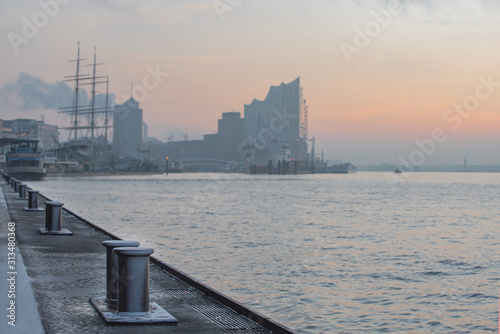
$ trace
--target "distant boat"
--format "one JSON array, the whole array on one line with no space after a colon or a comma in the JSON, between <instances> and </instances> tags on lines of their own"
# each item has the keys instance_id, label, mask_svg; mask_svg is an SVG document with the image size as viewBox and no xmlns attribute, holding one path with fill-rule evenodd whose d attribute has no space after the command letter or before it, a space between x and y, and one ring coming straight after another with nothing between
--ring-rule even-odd
<instances>
[{"instance_id":1,"label":"distant boat","mask_svg":"<svg viewBox=\"0 0 500 334\"><path fill-rule=\"evenodd\" d=\"M38 150L38 140L16 139L11 139L11 149L6 155L6 159L7 167L5 171L8 175L21 180L42 180L46 174L46 170L43 166L43 155Z\"/></svg>"},{"instance_id":2,"label":"distant boat","mask_svg":"<svg viewBox=\"0 0 500 334\"><path fill-rule=\"evenodd\" d=\"M331 167L331 171L332 173L343 174L356 173L357 171L357 166L351 163L344 163L340 164L336 164Z\"/></svg>"},{"instance_id":3,"label":"distant boat","mask_svg":"<svg viewBox=\"0 0 500 334\"><path fill-rule=\"evenodd\" d=\"M398 168L397 167L395 171L394 172L394 173L399 174L403 173L402 172L402 170Z\"/></svg>"}]
</instances>

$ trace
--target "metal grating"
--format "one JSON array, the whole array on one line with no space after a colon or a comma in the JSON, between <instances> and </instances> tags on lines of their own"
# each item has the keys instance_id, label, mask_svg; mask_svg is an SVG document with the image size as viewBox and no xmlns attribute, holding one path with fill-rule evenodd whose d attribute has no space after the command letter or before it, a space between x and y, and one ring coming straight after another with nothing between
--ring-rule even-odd
<instances>
[{"instance_id":1,"label":"metal grating","mask_svg":"<svg viewBox=\"0 0 500 334\"><path fill-rule=\"evenodd\" d=\"M184 302L223 328L229 330L233 333L244 334L255 334L272 333L258 324L238 314L234 311L205 295L201 292L178 279L154 264L150 265L150 279L165 289L171 294Z\"/></svg>"},{"instance_id":2,"label":"metal grating","mask_svg":"<svg viewBox=\"0 0 500 334\"><path fill-rule=\"evenodd\" d=\"M156 265L150 263L150 278L155 282L167 290L189 290L192 288L188 284L178 279L160 268Z\"/></svg>"}]
</instances>

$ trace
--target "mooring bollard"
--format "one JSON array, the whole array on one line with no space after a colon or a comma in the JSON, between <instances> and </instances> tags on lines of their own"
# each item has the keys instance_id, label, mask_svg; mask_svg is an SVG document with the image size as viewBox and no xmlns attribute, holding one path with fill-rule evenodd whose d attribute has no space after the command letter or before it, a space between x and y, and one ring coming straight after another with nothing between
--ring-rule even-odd
<instances>
[{"instance_id":1,"label":"mooring bollard","mask_svg":"<svg viewBox=\"0 0 500 334\"><path fill-rule=\"evenodd\" d=\"M117 256L118 260L117 281L117 312L149 312L149 256L155 252L152 248L144 247L119 247L112 250Z\"/></svg>"},{"instance_id":2,"label":"mooring bollard","mask_svg":"<svg viewBox=\"0 0 500 334\"><path fill-rule=\"evenodd\" d=\"M27 211L44 211L44 209L42 208L38 208L38 201L39 191L37 190L29 189L28 192L28 207L25 207L24 210Z\"/></svg>"},{"instance_id":3,"label":"mooring bollard","mask_svg":"<svg viewBox=\"0 0 500 334\"><path fill-rule=\"evenodd\" d=\"M22 183L20 184L19 185L19 195L18 199L22 199L22 200L26 199L26 197L27 185Z\"/></svg>"},{"instance_id":4,"label":"mooring bollard","mask_svg":"<svg viewBox=\"0 0 500 334\"><path fill-rule=\"evenodd\" d=\"M17 193L19 190L18 191L18 186L20 182L19 180L15 179L14 178L13 187L13 191Z\"/></svg>"},{"instance_id":5,"label":"mooring bollard","mask_svg":"<svg viewBox=\"0 0 500 334\"><path fill-rule=\"evenodd\" d=\"M106 240L101 243L106 247L106 301L116 303L117 299L117 277L118 263L117 255L113 253L113 249L117 247L137 247L141 244L137 241L119 240Z\"/></svg>"},{"instance_id":6,"label":"mooring bollard","mask_svg":"<svg viewBox=\"0 0 500 334\"><path fill-rule=\"evenodd\" d=\"M49 201L45 202L46 206L46 211L45 228L49 231L60 231L62 228L62 207L64 204L60 202Z\"/></svg>"},{"instance_id":7,"label":"mooring bollard","mask_svg":"<svg viewBox=\"0 0 500 334\"><path fill-rule=\"evenodd\" d=\"M39 229L40 233L46 235L46 234L53 235L72 235L72 232L66 229L62 229L62 209L63 203L51 201L45 201L46 207L45 228Z\"/></svg>"},{"instance_id":8,"label":"mooring bollard","mask_svg":"<svg viewBox=\"0 0 500 334\"><path fill-rule=\"evenodd\" d=\"M11 188L15 188L14 187L15 178L11 177L10 182Z\"/></svg>"},{"instance_id":9,"label":"mooring bollard","mask_svg":"<svg viewBox=\"0 0 500 334\"><path fill-rule=\"evenodd\" d=\"M141 247L135 247L140 243L133 241L113 240L103 241L103 245L107 248L107 261L113 258L108 255L110 250L116 259L114 270L107 262L107 276L110 269L114 271L116 285L113 285L112 278L107 280L107 284L111 284L115 287L116 302L110 301L109 298L89 298L91 303L107 324L166 324L175 325L178 323L177 319L155 302L149 302L149 267L150 263L149 258L154 252L153 248ZM118 247L120 243L131 243L135 246L129 247ZM112 297L113 289L107 288L107 295L111 291L110 297Z\"/></svg>"}]
</instances>

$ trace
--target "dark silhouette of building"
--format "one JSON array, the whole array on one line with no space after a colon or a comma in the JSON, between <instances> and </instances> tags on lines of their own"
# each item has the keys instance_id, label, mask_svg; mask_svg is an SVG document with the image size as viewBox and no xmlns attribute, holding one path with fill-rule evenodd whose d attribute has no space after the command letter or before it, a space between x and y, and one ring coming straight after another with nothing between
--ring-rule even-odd
<instances>
[{"instance_id":1,"label":"dark silhouette of building","mask_svg":"<svg viewBox=\"0 0 500 334\"><path fill-rule=\"evenodd\" d=\"M113 133L113 151L122 157L139 157L139 148L141 147L143 136L143 111L139 107L139 103L132 97L123 104L114 106L113 119L114 124Z\"/></svg>"},{"instance_id":2,"label":"dark silhouette of building","mask_svg":"<svg viewBox=\"0 0 500 334\"><path fill-rule=\"evenodd\" d=\"M204 135L204 138L202 148L202 157L207 158L231 161L240 161L242 158L238 150L238 146L244 139L244 122L239 112L227 112L222 114L222 119L218 119L218 132L215 134Z\"/></svg>"},{"instance_id":3,"label":"dark silhouette of building","mask_svg":"<svg viewBox=\"0 0 500 334\"><path fill-rule=\"evenodd\" d=\"M245 136L246 143L242 147L242 152L247 158L247 163L265 166L270 160L274 164L283 159L287 160L308 161L307 149L308 131L308 109L306 101L303 97L303 91L300 85L300 77L287 84L283 83L278 86L272 86L264 100L254 99L251 103L244 106Z\"/></svg>"},{"instance_id":4,"label":"dark silhouette of building","mask_svg":"<svg viewBox=\"0 0 500 334\"><path fill-rule=\"evenodd\" d=\"M237 165L242 161L242 157L238 150L238 146L244 139L244 124L240 112L233 112L222 113L222 118L218 120L218 129L217 133L204 135L203 140L194 140L172 141L167 142L167 155L172 163L182 162L183 167L188 169L191 168L196 170L205 171L235 170Z\"/></svg>"}]
</instances>

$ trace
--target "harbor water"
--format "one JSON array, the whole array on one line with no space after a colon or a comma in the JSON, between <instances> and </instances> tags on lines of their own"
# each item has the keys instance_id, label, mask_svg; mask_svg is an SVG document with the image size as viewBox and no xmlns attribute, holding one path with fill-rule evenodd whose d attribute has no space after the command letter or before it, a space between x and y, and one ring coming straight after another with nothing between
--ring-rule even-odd
<instances>
[{"instance_id":1,"label":"harbor water","mask_svg":"<svg viewBox=\"0 0 500 334\"><path fill-rule=\"evenodd\" d=\"M67 208L122 238L140 241L142 246L154 247L157 257L224 293L300 333L376 333L381 332L446 333L498 333L500 269L500 173L420 173L395 175L360 172L347 175L322 174L303 175L182 174L135 176L57 177L27 183L53 200L62 201ZM398 176L401 182L387 182Z\"/></svg>"}]
</instances>

